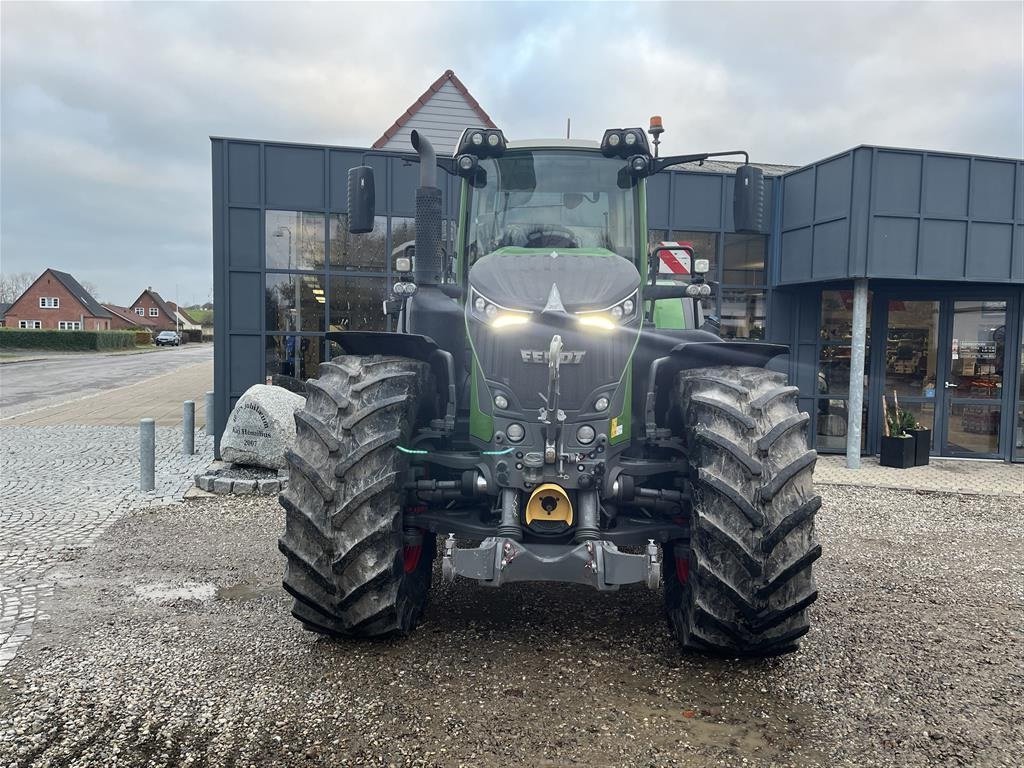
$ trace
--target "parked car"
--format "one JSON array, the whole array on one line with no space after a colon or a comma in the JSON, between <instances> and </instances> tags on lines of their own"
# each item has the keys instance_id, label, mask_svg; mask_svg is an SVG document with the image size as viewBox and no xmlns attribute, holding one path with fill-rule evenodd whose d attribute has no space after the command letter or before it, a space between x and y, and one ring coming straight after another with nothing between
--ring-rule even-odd
<instances>
[{"instance_id":1,"label":"parked car","mask_svg":"<svg viewBox=\"0 0 1024 768\"><path fill-rule=\"evenodd\" d=\"M158 346L180 346L180 337L178 333L174 331L162 331L155 337L155 344Z\"/></svg>"}]
</instances>

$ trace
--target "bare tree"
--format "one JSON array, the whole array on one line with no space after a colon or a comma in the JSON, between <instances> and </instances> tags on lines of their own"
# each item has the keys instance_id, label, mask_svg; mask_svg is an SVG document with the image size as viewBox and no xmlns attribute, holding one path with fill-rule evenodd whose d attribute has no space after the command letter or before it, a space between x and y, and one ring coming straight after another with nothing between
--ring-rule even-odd
<instances>
[{"instance_id":1,"label":"bare tree","mask_svg":"<svg viewBox=\"0 0 1024 768\"><path fill-rule=\"evenodd\" d=\"M102 301L101 300L98 295L98 289L94 282L89 281L81 280L79 282L82 287L86 290L88 294L98 301Z\"/></svg>"},{"instance_id":2,"label":"bare tree","mask_svg":"<svg viewBox=\"0 0 1024 768\"><path fill-rule=\"evenodd\" d=\"M0 273L0 303L13 303L30 286L37 276L29 272L20 272L18 273Z\"/></svg>"}]
</instances>

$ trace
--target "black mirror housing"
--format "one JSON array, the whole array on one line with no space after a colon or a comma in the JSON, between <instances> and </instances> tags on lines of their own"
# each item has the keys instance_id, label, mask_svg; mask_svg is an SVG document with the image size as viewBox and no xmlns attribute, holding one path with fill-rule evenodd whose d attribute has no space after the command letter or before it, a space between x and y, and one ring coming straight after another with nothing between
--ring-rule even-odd
<instances>
[{"instance_id":1,"label":"black mirror housing","mask_svg":"<svg viewBox=\"0 0 1024 768\"><path fill-rule=\"evenodd\" d=\"M746 234L763 234L766 230L766 197L763 171L759 168L746 164L738 167L735 176L734 201L734 231Z\"/></svg>"},{"instance_id":2,"label":"black mirror housing","mask_svg":"<svg viewBox=\"0 0 1024 768\"><path fill-rule=\"evenodd\" d=\"M373 168L369 166L358 166L350 169L348 173L348 231L353 234L362 234L372 232L374 227L375 205L375 189Z\"/></svg>"},{"instance_id":3,"label":"black mirror housing","mask_svg":"<svg viewBox=\"0 0 1024 768\"><path fill-rule=\"evenodd\" d=\"M648 285L643 288L642 301L656 301L666 299L680 299L686 297L688 284L679 283L668 285L663 284L653 285Z\"/></svg>"}]
</instances>

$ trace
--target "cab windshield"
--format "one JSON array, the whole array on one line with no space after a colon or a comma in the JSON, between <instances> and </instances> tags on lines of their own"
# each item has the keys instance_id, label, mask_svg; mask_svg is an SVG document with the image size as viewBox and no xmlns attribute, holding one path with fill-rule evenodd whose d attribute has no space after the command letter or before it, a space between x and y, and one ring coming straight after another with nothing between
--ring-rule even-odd
<instances>
[{"instance_id":1,"label":"cab windshield","mask_svg":"<svg viewBox=\"0 0 1024 768\"><path fill-rule=\"evenodd\" d=\"M605 158L596 151L574 150L512 151L500 158L480 160L480 172L470 191L467 249L470 264L480 257L503 247L558 249L577 248L606 249L635 262L634 213L634 187L619 188L619 173L625 165L621 159Z\"/></svg>"}]
</instances>

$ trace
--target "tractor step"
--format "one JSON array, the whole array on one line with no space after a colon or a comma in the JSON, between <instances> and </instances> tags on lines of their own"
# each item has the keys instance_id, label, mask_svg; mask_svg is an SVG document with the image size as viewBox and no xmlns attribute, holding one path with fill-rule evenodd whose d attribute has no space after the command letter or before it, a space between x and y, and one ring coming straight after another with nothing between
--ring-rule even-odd
<instances>
[{"instance_id":1,"label":"tractor step","mask_svg":"<svg viewBox=\"0 0 1024 768\"><path fill-rule=\"evenodd\" d=\"M612 542L601 540L586 541L582 543L561 545L526 543L505 537L491 537L484 539L478 547L457 548L454 534L449 534L445 544L442 566L442 577L445 582L452 582L457 575L474 579L484 585L497 587L510 582L543 581L588 584L601 591L617 590L622 584L643 583L655 590L660 586L661 573L654 541L649 540L644 554L622 553Z\"/></svg>"}]
</instances>

